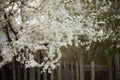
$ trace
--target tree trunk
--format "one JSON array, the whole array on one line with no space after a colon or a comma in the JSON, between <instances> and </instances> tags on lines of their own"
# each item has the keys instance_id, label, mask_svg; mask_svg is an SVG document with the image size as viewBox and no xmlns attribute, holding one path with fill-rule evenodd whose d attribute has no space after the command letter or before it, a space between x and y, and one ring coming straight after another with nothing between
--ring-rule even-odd
<instances>
[{"instance_id":1,"label":"tree trunk","mask_svg":"<svg viewBox=\"0 0 120 80\"><path fill-rule=\"evenodd\" d=\"M120 54L118 53L116 53L115 56L115 74L116 80L119 80L120 78Z\"/></svg>"},{"instance_id":2,"label":"tree trunk","mask_svg":"<svg viewBox=\"0 0 120 80\"><path fill-rule=\"evenodd\" d=\"M91 61L91 80L95 80L95 61Z\"/></svg>"},{"instance_id":3,"label":"tree trunk","mask_svg":"<svg viewBox=\"0 0 120 80\"><path fill-rule=\"evenodd\" d=\"M80 80L84 80L84 57L81 53L80 58Z\"/></svg>"},{"instance_id":4,"label":"tree trunk","mask_svg":"<svg viewBox=\"0 0 120 80\"><path fill-rule=\"evenodd\" d=\"M113 75L112 62L112 57L114 56L110 56L108 59L108 66L109 64L108 68L108 72L109 80L113 80Z\"/></svg>"}]
</instances>

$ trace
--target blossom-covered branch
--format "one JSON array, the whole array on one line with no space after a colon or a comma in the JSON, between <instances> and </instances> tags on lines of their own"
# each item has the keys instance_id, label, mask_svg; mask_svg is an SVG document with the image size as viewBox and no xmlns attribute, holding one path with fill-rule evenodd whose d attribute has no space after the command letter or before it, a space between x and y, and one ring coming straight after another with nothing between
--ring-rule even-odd
<instances>
[{"instance_id":1,"label":"blossom-covered branch","mask_svg":"<svg viewBox=\"0 0 120 80\"><path fill-rule=\"evenodd\" d=\"M1 55L3 57L7 55L12 58L13 56L17 56L16 60L20 62L21 63L25 64L25 67L33 67L37 66L38 67L42 67L44 71L48 70L49 72L53 69L58 65L62 55L61 48L63 46L68 47L66 46L70 46L74 44L77 46L82 46L87 45L87 49L89 49L89 47L93 42L100 41L107 39L111 35L113 31L111 30L110 30L106 32L104 31L106 30L99 25L104 25L107 23L106 22L99 19L99 15L104 13L107 12L111 5L110 1L107 2L104 7L102 6L101 5L99 9L96 4L95 6L95 1L89 0L88 1L84 0L51 0L17 0L19 1L14 0L11 2L5 2L3 9L8 17L2 19L0 28L4 28L3 21L7 24L5 25L9 25L9 30L6 32L10 34L11 42L3 41L1 48ZM39 64L39 63L35 61L34 54L38 51L42 51L40 50L45 50L44 54L46 54L44 57L43 62ZM10 48L3 49L4 46L8 47ZM6 55L2 55L3 53ZM26 56L23 54L27 54ZM9 14L13 13L12 14L12 15ZM27 52L25 51L28 50ZM10 55L13 54L12 56Z\"/></svg>"}]
</instances>

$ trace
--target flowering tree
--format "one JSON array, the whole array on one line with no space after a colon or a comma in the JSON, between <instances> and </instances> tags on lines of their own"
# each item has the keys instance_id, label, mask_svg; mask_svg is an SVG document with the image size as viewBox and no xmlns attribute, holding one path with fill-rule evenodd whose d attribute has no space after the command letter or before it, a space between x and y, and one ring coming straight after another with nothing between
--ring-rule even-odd
<instances>
[{"instance_id":1,"label":"flowering tree","mask_svg":"<svg viewBox=\"0 0 120 80\"><path fill-rule=\"evenodd\" d=\"M95 5L95 1L89 0L60 0L51 0L53 1L43 0L4 0L6 1L2 1L0 9L2 10L0 20L0 31L2 35L0 33L0 37L1 41L0 43L1 55L3 59L0 63L1 67L8 62L11 61L14 56L16 56L16 60L23 64L25 64L25 67L33 67L37 66L38 67L42 67L44 72L47 68L49 72L53 69L58 65L62 55L61 50L60 48L63 46L67 47L68 46L74 45L79 46L79 45L83 46L87 46L85 50L89 50L89 47L93 42L105 40L105 39L110 38L109 37L113 31L111 29L106 32L98 25L104 25L106 21L102 21L98 19L98 16L102 13L106 12L110 7L111 3L110 1L104 6L100 7L100 9L95 8L94 3ZM39 63L35 61L34 56L35 53L42 50L44 50L44 58L43 62L39 64Z\"/></svg>"}]
</instances>

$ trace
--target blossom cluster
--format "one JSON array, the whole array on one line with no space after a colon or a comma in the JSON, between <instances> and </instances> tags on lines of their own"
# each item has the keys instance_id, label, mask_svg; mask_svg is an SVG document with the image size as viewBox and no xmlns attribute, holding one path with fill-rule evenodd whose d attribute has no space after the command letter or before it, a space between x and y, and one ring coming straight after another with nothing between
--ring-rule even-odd
<instances>
[{"instance_id":1,"label":"blossom cluster","mask_svg":"<svg viewBox=\"0 0 120 80\"><path fill-rule=\"evenodd\" d=\"M47 69L49 73L51 70L56 68L57 64L58 66L62 55L61 49L59 49L63 46L68 47L66 46L70 46L74 44L77 46L82 46L86 45L90 46L91 42L101 41L106 39L110 36L112 32L111 30L106 33L104 29L100 26L97 24L105 24L105 22L103 21L98 21L97 18L98 14L102 13L100 11L105 12L109 9L109 5L102 7L96 12L94 11L96 10L90 10L93 5L85 4L81 1L79 0L29 0L27 1L21 0L20 0L10 3L8 2L9 5L4 9L6 15L10 15L7 13L11 13L14 15L12 16L8 16L8 20L9 20L13 28L17 33L17 35L11 36L12 40L9 44L5 45L7 46L7 50L2 49L1 55L4 59L5 60L7 56L8 58L9 56L10 62L13 56L17 56L17 60L21 63L25 64L26 67L33 67L37 66L38 67L42 67L44 73ZM34 58L34 53L40 50L44 50L46 55L44 57L43 62L39 64ZM89 0L91 4L93 4L91 0ZM26 53L26 50L30 50L28 51ZM5 42L7 41L3 41L3 43ZM1 25L0 28L2 27ZM12 35L14 34L9 34Z\"/></svg>"}]
</instances>

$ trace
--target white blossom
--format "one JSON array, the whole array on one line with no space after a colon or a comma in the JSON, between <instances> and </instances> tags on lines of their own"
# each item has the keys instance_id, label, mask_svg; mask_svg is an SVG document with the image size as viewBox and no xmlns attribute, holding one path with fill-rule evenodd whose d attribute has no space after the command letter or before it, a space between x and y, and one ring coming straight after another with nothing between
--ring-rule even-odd
<instances>
[{"instance_id":1,"label":"white blossom","mask_svg":"<svg viewBox=\"0 0 120 80\"><path fill-rule=\"evenodd\" d=\"M59 0L51 0L53 1L47 0L44 1L40 0L29 0L27 1L26 1L24 6L20 6L23 4L19 1L17 1L13 3L9 6L5 8L6 15L7 14L9 14L11 10L15 15L10 17L11 23L17 34L15 37L10 37L13 39L12 40L8 46L12 46L6 50L2 50L1 55L4 59L8 58L10 62L11 61L13 56L18 56L17 60L21 63L25 64L26 67L34 67L39 66L37 67L42 67L43 72L45 72L48 68L48 72L51 72L52 69L55 69L61 59L62 53L60 49L63 46L68 47L66 46L71 46L75 43L76 46L81 46L88 45L86 49L86 51L90 49L89 45L93 42L104 40L108 38L110 36L111 32L105 33L103 29L98 24L98 21L96 20L97 15L101 13L101 10L105 11L104 12L108 11L108 10L110 6L108 5L105 6L100 8L97 12L92 12L88 14L87 11L89 12L90 7L86 8L85 8L87 3L86 2L84 6L81 1L77 0L78 1L70 0L63 0L65 1ZM40 50L45 50L46 54L47 54L44 58L43 62L41 64L37 63L34 59L33 52L39 51ZM21 52L21 50L26 51L25 47L26 48L31 52ZM26 53L29 57L29 59L23 54ZM88 0L90 1L92 7L92 0ZM79 39L80 36L84 36L83 37ZM8 56L5 54L9 53L9 55ZM103 23L104 21L100 22L99 23ZM12 8L12 4L13 6L14 4L13 9ZM81 39L85 38L85 40ZM16 13L13 12L17 11L16 12ZM1 66L2 62L0 65Z\"/></svg>"}]
</instances>

